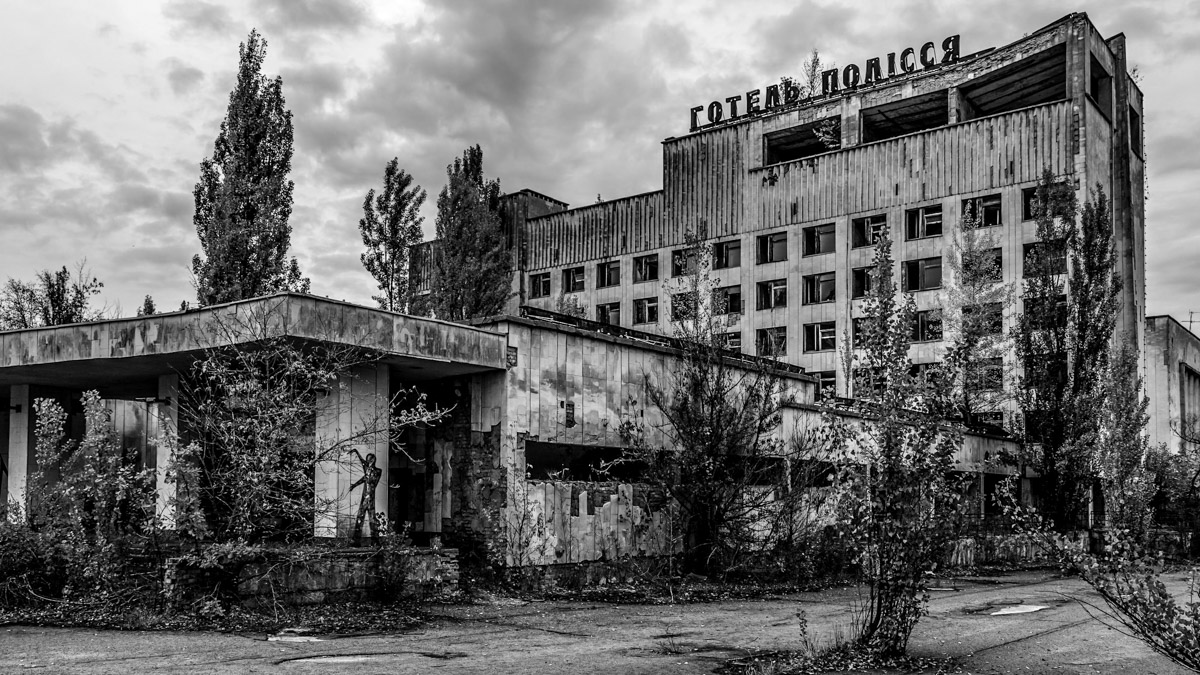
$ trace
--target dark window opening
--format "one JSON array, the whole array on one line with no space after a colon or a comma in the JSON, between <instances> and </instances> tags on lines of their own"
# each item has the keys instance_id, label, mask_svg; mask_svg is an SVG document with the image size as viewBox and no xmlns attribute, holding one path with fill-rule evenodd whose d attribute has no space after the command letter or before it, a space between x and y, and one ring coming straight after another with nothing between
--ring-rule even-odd
<instances>
[{"instance_id":1,"label":"dark window opening","mask_svg":"<svg viewBox=\"0 0 1200 675\"><path fill-rule=\"evenodd\" d=\"M548 297L551 293L551 281L549 272L530 274L530 298L537 298Z\"/></svg>"},{"instance_id":2,"label":"dark window opening","mask_svg":"<svg viewBox=\"0 0 1200 675\"><path fill-rule=\"evenodd\" d=\"M803 228L803 255L807 256L835 252L835 227L833 223L819 225Z\"/></svg>"},{"instance_id":3,"label":"dark window opening","mask_svg":"<svg viewBox=\"0 0 1200 675\"><path fill-rule=\"evenodd\" d=\"M1038 215L1037 211L1039 207L1037 200L1037 194L1038 186L1022 189L1022 220L1027 221L1035 220ZM1060 189L1066 185L1063 183L1056 183L1047 187L1051 192Z\"/></svg>"},{"instance_id":4,"label":"dark window opening","mask_svg":"<svg viewBox=\"0 0 1200 675\"><path fill-rule=\"evenodd\" d=\"M982 305L971 305L963 307L963 330L979 335L1000 335L1003 331L1003 303L989 303Z\"/></svg>"},{"instance_id":5,"label":"dark window opening","mask_svg":"<svg viewBox=\"0 0 1200 675\"><path fill-rule=\"evenodd\" d=\"M1131 150L1140 158L1144 157L1143 153L1142 140L1143 132L1141 120L1139 113L1131 106L1129 110L1130 140Z\"/></svg>"},{"instance_id":6,"label":"dark window opening","mask_svg":"<svg viewBox=\"0 0 1200 675\"><path fill-rule=\"evenodd\" d=\"M1025 244L1023 248L1023 275L1027 277L1045 274L1065 274L1067 270L1067 253L1065 240L1059 239L1049 242L1037 242Z\"/></svg>"},{"instance_id":7,"label":"dark window opening","mask_svg":"<svg viewBox=\"0 0 1200 675\"><path fill-rule=\"evenodd\" d=\"M874 267L862 267L852 269L852 291L851 298L856 299L865 297L871 292Z\"/></svg>"},{"instance_id":8,"label":"dark window opening","mask_svg":"<svg viewBox=\"0 0 1200 675\"><path fill-rule=\"evenodd\" d=\"M941 288L941 257L934 257L920 260L906 261L903 266L904 278L904 291L909 292Z\"/></svg>"},{"instance_id":9,"label":"dark window opening","mask_svg":"<svg viewBox=\"0 0 1200 675\"><path fill-rule=\"evenodd\" d=\"M1023 303L1026 316L1032 327L1036 330L1046 330L1061 329L1066 327L1068 318L1068 307L1065 293L1048 298L1026 298Z\"/></svg>"},{"instance_id":10,"label":"dark window opening","mask_svg":"<svg viewBox=\"0 0 1200 675\"><path fill-rule=\"evenodd\" d=\"M906 211L906 227L905 232L906 240L912 240L942 235L942 209L940 204L934 204L923 207Z\"/></svg>"},{"instance_id":11,"label":"dark window opening","mask_svg":"<svg viewBox=\"0 0 1200 675\"><path fill-rule=\"evenodd\" d=\"M694 319L698 316L697 295L694 291L687 291L671 295L671 317L673 321L686 321Z\"/></svg>"},{"instance_id":12,"label":"dark window opening","mask_svg":"<svg viewBox=\"0 0 1200 675\"><path fill-rule=\"evenodd\" d=\"M1057 45L1039 53L1031 55L1007 66L979 76L959 87L960 108L960 121L1008 112L1028 107L1065 99L1067 95L1066 84L1066 45Z\"/></svg>"},{"instance_id":13,"label":"dark window opening","mask_svg":"<svg viewBox=\"0 0 1200 675\"><path fill-rule=\"evenodd\" d=\"M657 323L659 319L658 310L658 297L634 299L634 324Z\"/></svg>"},{"instance_id":14,"label":"dark window opening","mask_svg":"<svg viewBox=\"0 0 1200 675\"><path fill-rule=\"evenodd\" d=\"M918 311L914 316L910 334L910 341L917 342L939 341L943 338L941 309L934 310Z\"/></svg>"},{"instance_id":15,"label":"dark window opening","mask_svg":"<svg viewBox=\"0 0 1200 675\"><path fill-rule=\"evenodd\" d=\"M829 144L822 137L823 132L827 134L839 120L836 116L768 134L763 136L765 164L773 164L791 161L829 152L840 146L840 139L830 139Z\"/></svg>"},{"instance_id":16,"label":"dark window opening","mask_svg":"<svg viewBox=\"0 0 1200 675\"><path fill-rule=\"evenodd\" d=\"M1090 60L1090 71L1088 95L1107 119L1112 120L1112 77L1093 55Z\"/></svg>"},{"instance_id":17,"label":"dark window opening","mask_svg":"<svg viewBox=\"0 0 1200 675\"><path fill-rule=\"evenodd\" d=\"M742 290L740 285L738 286L731 286L714 289L712 301L714 314L739 314L743 312L742 303Z\"/></svg>"},{"instance_id":18,"label":"dark window opening","mask_svg":"<svg viewBox=\"0 0 1200 675\"><path fill-rule=\"evenodd\" d=\"M853 349L863 348L865 341L865 317L852 318L851 340Z\"/></svg>"},{"instance_id":19,"label":"dark window opening","mask_svg":"<svg viewBox=\"0 0 1200 675\"><path fill-rule=\"evenodd\" d=\"M835 301L836 287L836 276L834 272L803 276L803 293L802 304L817 304Z\"/></svg>"},{"instance_id":20,"label":"dark window opening","mask_svg":"<svg viewBox=\"0 0 1200 675\"><path fill-rule=\"evenodd\" d=\"M1002 224L1002 218L1001 195L996 194L962 200L962 229L972 229L978 227L994 227Z\"/></svg>"},{"instance_id":21,"label":"dark window opening","mask_svg":"<svg viewBox=\"0 0 1200 675\"><path fill-rule=\"evenodd\" d=\"M735 268L740 266L741 240L734 240L732 241L715 243L713 246L713 268L718 269Z\"/></svg>"},{"instance_id":22,"label":"dark window opening","mask_svg":"<svg viewBox=\"0 0 1200 675\"><path fill-rule=\"evenodd\" d=\"M852 223L851 242L852 248L859 248L873 245L887 233L887 221L885 213L876 215L853 219Z\"/></svg>"},{"instance_id":23,"label":"dark window opening","mask_svg":"<svg viewBox=\"0 0 1200 675\"><path fill-rule=\"evenodd\" d=\"M944 126L949 123L947 99L948 95L946 89L908 98L861 110L862 143L877 141Z\"/></svg>"},{"instance_id":24,"label":"dark window opening","mask_svg":"<svg viewBox=\"0 0 1200 675\"><path fill-rule=\"evenodd\" d=\"M614 286L620 283L620 261L609 261L597 264L597 278L596 287L601 288Z\"/></svg>"},{"instance_id":25,"label":"dark window opening","mask_svg":"<svg viewBox=\"0 0 1200 675\"><path fill-rule=\"evenodd\" d=\"M820 401L827 397L836 395L836 371L819 371L819 372L810 373L819 379L815 392L815 400Z\"/></svg>"},{"instance_id":26,"label":"dark window opening","mask_svg":"<svg viewBox=\"0 0 1200 675\"><path fill-rule=\"evenodd\" d=\"M1004 375L1003 360L999 357L978 360L967 374L967 388L972 391L1002 391Z\"/></svg>"},{"instance_id":27,"label":"dark window opening","mask_svg":"<svg viewBox=\"0 0 1200 675\"><path fill-rule=\"evenodd\" d=\"M658 280L659 255L655 254L633 258L634 268L634 282L637 283Z\"/></svg>"},{"instance_id":28,"label":"dark window opening","mask_svg":"<svg viewBox=\"0 0 1200 675\"><path fill-rule=\"evenodd\" d=\"M786 327L771 327L773 328L758 329L756 332L756 350L759 355L766 356L777 356L786 355L787 351L787 338Z\"/></svg>"},{"instance_id":29,"label":"dark window opening","mask_svg":"<svg viewBox=\"0 0 1200 675\"><path fill-rule=\"evenodd\" d=\"M596 320L600 323L612 325L620 325L620 302L609 303L599 304L596 307Z\"/></svg>"},{"instance_id":30,"label":"dark window opening","mask_svg":"<svg viewBox=\"0 0 1200 675\"><path fill-rule=\"evenodd\" d=\"M836 323L831 321L804 325L804 352L828 351L836 349Z\"/></svg>"},{"instance_id":31,"label":"dark window opening","mask_svg":"<svg viewBox=\"0 0 1200 675\"><path fill-rule=\"evenodd\" d=\"M1001 281L1003 276L1002 259L1002 248L994 248L981 251L975 251L970 255L964 255L962 263L964 276L968 279L995 283Z\"/></svg>"},{"instance_id":32,"label":"dark window opening","mask_svg":"<svg viewBox=\"0 0 1200 675\"><path fill-rule=\"evenodd\" d=\"M677 277L689 275L695 273L697 268L697 250L692 248L672 250L672 276Z\"/></svg>"},{"instance_id":33,"label":"dark window opening","mask_svg":"<svg viewBox=\"0 0 1200 675\"><path fill-rule=\"evenodd\" d=\"M646 468L644 463L626 459L621 448L576 445L525 440L526 471L528 478L536 480L617 481L637 481L643 479Z\"/></svg>"},{"instance_id":34,"label":"dark window opening","mask_svg":"<svg viewBox=\"0 0 1200 675\"><path fill-rule=\"evenodd\" d=\"M576 292L585 290L585 274L584 267L578 267L568 268L563 270L563 292Z\"/></svg>"},{"instance_id":35,"label":"dark window opening","mask_svg":"<svg viewBox=\"0 0 1200 675\"><path fill-rule=\"evenodd\" d=\"M762 264L787 260L786 232L773 233L775 234L764 235L757 237L757 263Z\"/></svg>"},{"instance_id":36,"label":"dark window opening","mask_svg":"<svg viewBox=\"0 0 1200 675\"><path fill-rule=\"evenodd\" d=\"M740 331L733 331L722 333L717 335L718 345L726 349L740 351L742 344L742 335Z\"/></svg>"},{"instance_id":37,"label":"dark window opening","mask_svg":"<svg viewBox=\"0 0 1200 675\"><path fill-rule=\"evenodd\" d=\"M780 279L760 282L756 285L757 291L757 295L756 308L760 310L787 306L787 283L786 279Z\"/></svg>"}]
</instances>

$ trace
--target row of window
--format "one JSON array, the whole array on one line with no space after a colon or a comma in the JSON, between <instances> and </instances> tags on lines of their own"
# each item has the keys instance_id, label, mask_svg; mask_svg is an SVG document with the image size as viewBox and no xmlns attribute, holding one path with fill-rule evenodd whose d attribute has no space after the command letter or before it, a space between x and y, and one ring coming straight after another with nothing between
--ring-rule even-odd
<instances>
[{"instance_id":1,"label":"row of window","mask_svg":"<svg viewBox=\"0 0 1200 675\"><path fill-rule=\"evenodd\" d=\"M968 386L973 392L999 392L1004 390L1004 368L1003 359L998 357L979 360L973 369L967 374ZM836 371L817 371L808 373L818 379L817 400L821 399L829 392L833 392L836 388ZM910 371L914 376L923 376L929 369L939 366L940 362L912 364Z\"/></svg>"},{"instance_id":2,"label":"row of window","mask_svg":"<svg viewBox=\"0 0 1200 675\"><path fill-rule=\"evenodd\" d=\"M901 287L908 292L936 289L942 286L942 261L939 256L903 262ZM1060 241L1024 244L1023 256L1025 271L1044 269L1053 274L1065 274L1067 263L1065 242ZM803 276L803 305L833 302L836 298L836 275L834 271ZM968 274L974 271L987 280L998 282L1002 277L1002 250L995 247L965 261ZM757 310L787 306L786 278L757 283ZM620 284L620 261L607 261L596 265L596 288L612 287ZM657 254L634 258L634 283L657 279ZM865 297L871 290L871 267L852 268L851 299ZM578 292L586 289L585 267L578 266L562 270L562 292ZM551 293L551 272L530 274L530 298L548 297ZM739 296L728 303L728 313L741 312L740 289L729 287L723 290Z\"/></svg>"}]
</instances>

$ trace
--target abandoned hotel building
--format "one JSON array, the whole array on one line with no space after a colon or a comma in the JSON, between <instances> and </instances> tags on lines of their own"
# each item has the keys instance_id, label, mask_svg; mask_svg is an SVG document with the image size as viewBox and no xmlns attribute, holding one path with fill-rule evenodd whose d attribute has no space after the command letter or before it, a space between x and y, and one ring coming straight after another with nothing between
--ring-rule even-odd
<instances>
[{"instance_id":1,"label":"abandoned hotel building","mask_svg":"<svg viewBox=\"0 0 1200 675\"><path fill-rule=\"evenodd\" d=\"M995 238L1004 281L1020 284L1025 253L1037 244L1029 200L1045 168L1087 200L1098 182L1110 196L1122 291L1117 330L1142 347L1164 342L1145 339L1142 94L1128 74L1123 35L1104 39L1084 14L1072 14L1006 46L964 54L957 36L823 73L821 90L805 100L785 82L682 111L690 133L663 141L663 189L575 209L529 189L504 196L501 209L516 270L508 313L468 327L301 295L283 294L187 312L0 333L0 455L8 471L0 482L0 499L19 499L34 463L34 398L78 399L81 391L97 388L110 402L119 432L150 467L164 467L170 450L157 443L162 427L177 424L179 373L207 350L230 341L205 329L216 320L255 312L271 316L272 331L301 341L359 345L378 354L379 361L348 373L316 412L316 436L355 434L359 407L414 384L453 410L447 422L406 432L400 445L385 437L361 445L375 453L388 487L375 493L375 511L409 527L418 542L438 536L448 545L478 551L491 565L510 566L588 563L664 553L672 546L667 514L651 493L636 482L565 480L558 469L586 479L588 466L621 450L620 422L636 415L652 430L657 420L644 388L646 375L670 372L680 352L672 338L671 298L695 261L686 254L685 233L702 232L730 319L727 345L748 365L767 354L795 401L784 408L784 430L818 414L822 388L854 396L839 370L839 349L859 314L873 238L883 228L892 234L898 279L923 313L910 353L915 364L937 361L943 348L935 311L944 304L950 243L969 206ZM313 524L317 536L349 536L355 518L352 487L363 471L356 463L332 462L317 471L316 491L334 506ZM960 469L979 473L980 496L989 489L985 477L1018 471L989 461L1014 442L1000 434L968 433L958 458ZM555 311L561 298L575 298L588 318L568 319ZM1004 310L1003 326L1012 326L1020 306ZM160 485L160 510L166 510L171 485Z\"/></svg>"}]
</instances>

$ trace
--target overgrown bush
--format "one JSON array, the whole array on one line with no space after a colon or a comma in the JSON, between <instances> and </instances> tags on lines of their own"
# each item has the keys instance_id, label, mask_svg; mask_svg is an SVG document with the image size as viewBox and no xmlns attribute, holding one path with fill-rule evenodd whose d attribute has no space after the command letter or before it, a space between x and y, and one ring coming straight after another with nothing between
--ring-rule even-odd
<instances>
[{"instance_id":1,"label":"overgrown bush","mask_svg":"<svg viewBox=\"0 0 1200 675\"><path fill-rule=\"evenodd\" d=\"M44 598L61 598L67 578L63 556L58 549L55 539L50 533L34 531L25 523L9 521L0 516L0 605L7 606L35 604Z\"/></svg>"}]
</instances>

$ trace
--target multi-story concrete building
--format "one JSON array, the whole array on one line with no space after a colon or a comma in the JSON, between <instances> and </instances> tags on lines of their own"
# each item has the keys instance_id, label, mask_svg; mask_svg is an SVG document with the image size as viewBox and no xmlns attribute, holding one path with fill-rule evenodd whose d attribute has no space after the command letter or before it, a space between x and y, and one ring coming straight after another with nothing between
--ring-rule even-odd
<instances>
[{"instance_id":1,"label":"multi-story concrete building","mask_svg":"<svg viewBox=\"0 0 1200 675\"><path fill-rule=\"evenodd\" d=\"M1200 337L1171 316L1146 317L1146 348L1143 354L1143 368L1146 393L1149 400L1147 432L1152 446L1165 445L1168 450L1174 452L1185 449L1185 438L1193 439L1200 435Z\"/></svg>"},{"instance_id":2,"label":"multi-story concrete building","mask_svg":"<svg viewBox=\"0 0 1200 675\"><path fill-rule=\"evenodd\" d=\"M663 189L574 209L529 190L507 196L507 213L519 273L514 280L514 303L554 310L564 298L584 309L588 318L657 333L672 333L671 300L690 264L684 252L687 232L701 233L711 254L713 283L728 297L730 343L749 353L774 351L851 396L839 366L840 348L860 310L874 234L885 228L893 239L896 278L924 313L943 308L952 274L947 258L968 206L980 216L1000 255L1003 281L1020 286L1024 257L1038 239L1029 204L1044 170L1075 188L1080 203L1095 198L1098 185L1111 200L1122 292L1117 329L1140 347L1144 342L1144 187L1142 94L1127 71L1124 35L1103 38L1085 14L1072 14L1005 46L962 55L958 35L826 72L815 96L803 98L787 83L777 83L691 109L689 133L663 141ZM943 347L935 313L916 332L911 356L916 364L939 361ZM1022 309L1019 302L1004 311L1004 327L1011 328Z\"/></svg>"}]
</instances>

